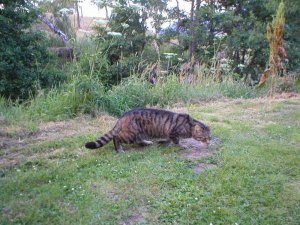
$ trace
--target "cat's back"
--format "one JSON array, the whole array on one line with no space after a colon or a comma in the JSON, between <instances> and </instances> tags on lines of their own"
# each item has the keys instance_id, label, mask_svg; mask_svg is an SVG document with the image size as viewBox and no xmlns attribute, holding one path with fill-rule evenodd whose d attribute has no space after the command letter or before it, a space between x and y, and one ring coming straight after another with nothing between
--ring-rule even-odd
<instances>
[{"instance_id":1,"label":"cat's back","mask_svg":"<svg viewBox=\"0 0 300 225\"><path fill-rule=\"evenodd\" d=\"M170 111L160 109L144 108L138 108L129 111L125 113L120 117L118 122L121 130L125 132L141 133L146 134L153 137L161 137L168 136L173 127L177 124L178 120L181 116L181 114L174 113Z\"/></svg>"},{"instance_id":2,"label":"cat's back","mask_svg":"<svg viewBox=\"0 0 300 225\"><path fill-rule=\"evenodd\" d=\"M119 120L129 121L134 120L146 121L151 122L158 122L162 119L167 118L176 117L179 115L176 113L174 113L170 111L160 109L146 108L136 108L122 114Z\"/></svg>"}]
</instances>

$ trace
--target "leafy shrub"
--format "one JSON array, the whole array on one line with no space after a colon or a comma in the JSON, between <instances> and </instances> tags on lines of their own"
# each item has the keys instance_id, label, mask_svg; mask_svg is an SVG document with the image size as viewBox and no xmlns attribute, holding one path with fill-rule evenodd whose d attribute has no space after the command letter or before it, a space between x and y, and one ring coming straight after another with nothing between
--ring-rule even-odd
<instances>
[{"instance_id":1,"label":"leafy shrub","mask_svg":"<svg viewBox=\"0 0 300 225\"><path fill-rule=\"evenodd\" d=\"M53 59L48 53L45 47L42 43L43 39L42 33L30 32L30 26L36 18L37 12L31 8L27 1L18 0L16 1L4 1L3 6L0 10L0 74L1 78L0 85L0 94L8 98L24 100L31 94L35 94L38 89L48 87L57 84L64 79L64 75L58 70L56 66L51 66Z\"/></svg>"}]
</instances>

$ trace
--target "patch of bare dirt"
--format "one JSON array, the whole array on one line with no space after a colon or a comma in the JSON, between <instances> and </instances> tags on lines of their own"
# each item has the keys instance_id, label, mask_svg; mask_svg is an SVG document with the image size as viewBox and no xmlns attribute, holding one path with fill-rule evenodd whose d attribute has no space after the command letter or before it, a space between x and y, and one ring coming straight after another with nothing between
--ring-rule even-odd
<instances>
[{"instance_id":1,"label":"patch of bare dirt","mask_svg":"<svg viewBox=\"0 0 300 225\"><path fill-rule=\"evenodd\" d=\"M64 152L66 149L62 148L56 149L50 149L46 151L33 153L29 151L22 151L26 148L30 148L30 146L38 142L55 140L64 139L64 138L93 132L100 135L105 132L112 128L116 120L115 118L107 115L98 115L98 118L92 119L88 116L82 116L72 120L53 122L41 123L38 128L38 131L24 136L24 133L29 133L23 128L18 128L15 130L21 130L15 134L11 137L6 135L0 135L0 167L5 166L12 166L18 164L25 156L27 160L31 161L53 157ZM81 155L87 152L80 148L81 149L76 149L76 154Z\"/></svg>"},{"instance_id":2,"label":"patch of bare dirt","mask_svg":"<svg viewBox=\"0 0 300 225\"><path fill-rule=\"evenodd\" d=\"M217 168L217 165L213 164L200 163L196 165L193 169L194 172L198 174L199 174L206 170L210 169Z\"/></svg>"},{"instance_id":3,"label":"patch of bare dirt","mask_svg":"<svg viewBox=\"0 0 300 225\"><path fill-rule=\"evenodd\" d=\"M2 150L13 147L18 146L23 144L23 141L20 139L16 139L9 137L3 136L1 137L0 135L0 149Z\"/></svg>"},{"instance_id":4,"label":"patch of bare dirt","mask_svg":"<svg viewBox=\"0 0 300 225\"><path fill-rule=\"evenodd\" d=\"M7 215L7 217L10 213L10 209L8 208L3 208L2 211L3 215Z\"/></svg>"},{"instance_id":5,"label":"patch of bare dirt","mask_svg":"<svg viewBox=\"0 0 300 225\"><path fill-rule=\"evenodd\" d=\"M188 150L181 153L181 157L188 159L198 159L204 157L208 157L212 155L212 153L207 151L200 150L194 149L190 150Z\"/></svg>"},{"instance_id":6,"label":"patch of bare dirt","mask_svg":"<svg viewBox=\"0 0 300 225\"><path fill-rule=\"evenodd\" d=\"M137 213L131 216L121 223L123 225L130 225L139 223L143 221L144 221L144 217L141 213Z\"/></svg>"},{"instance_id":7,"label":"patch of bare dirt","mask_svg":"<svg viewBox=\"0 0 300 225\"><path fill-rule=\"evenodd\" d=\"M144 210L142 206L142 208L138 210L133 210L132 214L126 219L119 224L121 225L129 225L138 224L145 221L145 208Z\"/></svg>"},{"instance_id":8,"label":"patch of bare dirt","mask_svg":"<svg viewBox=\"0 0 300 225\"><path fill-rule=\"evenodd\" d=\"M299 98L300 96L300 94L293 92L282 92L282 93L275 96L274 98L276 99L280 99L284 98L282 99L293 98Z\"/></svg>"},{"instance_id":9,"label":"patch of bare dirt","mask_svg":"<svg viewBox=\"0 0 300 225\"><path fill-rule=\"evenodd\" d=\"M187 150L185 150L179 155L183 158L191 160L194 160L206 157L212 156L213 154L212 148L208 149L208 146L205 145L191 138L189 139L185 139L181 141L181 146L185 148ZM197 174L199 174L205 170L206 170L218 167L216 166L218 165L203 163L198 163L193 169L193 171ZM214 137L210 145L214 148L220 143L219 139Z\"/></svg>"},{"instance_id":10,"label":"patch of bare dirt","mask_svg":"<svg viewBox=\"0 0 300 225\"><path fill-rule=\"evenodd\" d=\"M60 148L58 149L53 149L53 151L48 151L43 153L35 154L29 157L28 158L29 161L33 161L38 160L50 158L64 152L65 150L65 148Z\"/></svg>"},{"instance_id":11,"label":"patch of bare dirt","mask_svg":"<svg viewBox=\"0 0 300 225\"><path fill-rule=\"evenodd\" d=\"M207 146L191 138L187 139L184 139L180 141L180 146L186 149L186 150L181 153L181 157L189 159L195 159L203 157L207 157L212 155L212 151L211 153L207 148Z\"/></svg>"},{"instance_id":12,"label":"patch of bare dirt","mask_svg":"<svg viewBox=\"0 0 300 225\"><path fill-rule=\"evenodd\" d=\"M33 136L37 140L51 140L59 138L68 137L76 135L82 133L86 133L90 131L94 131L96 132L100 130L107 130L111 128L116 120L115 118L107 115L102 115L92 121L89 117L79 117L74 120L63 121L55 122L50 122L39 125L39 131Z\"/></svg>"},{"instance_id":13,"label":"patch of bare dirt","mask_svg":"<svg viewBox=\"0 0 300 225\"><path fill-rule=\"evenodd\" d=\"M11 167L18 164L19 163L18 158L18 156L12 155L9 156L11 157L1 157L0 160L0 167L4 166L9 167Z\"/></svg>"},{"instance_id":14,"label":"patch of bare dirt","mask_svg":"<svg viewBox=\"0 0 300 225\"><path fill-rule=\"evenodd\" d=\"M15 139L10 137L2 136L0 136L0 167L4 165L8 167L11 167L17 164L18 164L20 157L20 153L16 152L13 151L12 153L9 149L10 148L17 147L17 148L23 145L23 140L19 139Z\"/></svg>"}]
</instances>

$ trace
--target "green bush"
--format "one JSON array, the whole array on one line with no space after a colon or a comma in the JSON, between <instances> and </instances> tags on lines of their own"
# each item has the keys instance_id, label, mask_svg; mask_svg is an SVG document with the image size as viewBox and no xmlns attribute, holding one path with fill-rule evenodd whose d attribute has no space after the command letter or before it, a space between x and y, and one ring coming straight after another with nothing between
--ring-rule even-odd
<instances>
[{"instance_id":1,"label":"green bush","mask_svg":"<svg viewBox=\"0 0 300 225\"><path fill-rule=\"evenodd\" d=\"M0 10L0 85L0 95L4 96L8 98L24 100L31 94L35 94L38 89L55 85L64 80L64 75L58 70L56 66L52 66L54 60L48 53L46 47L42 44L44 39L41 33L31 32L30 27L31 25L37 17L37 13L27 1L18 0L16 1L4 1L3 6Z\"/></svg>"}]
</instances>

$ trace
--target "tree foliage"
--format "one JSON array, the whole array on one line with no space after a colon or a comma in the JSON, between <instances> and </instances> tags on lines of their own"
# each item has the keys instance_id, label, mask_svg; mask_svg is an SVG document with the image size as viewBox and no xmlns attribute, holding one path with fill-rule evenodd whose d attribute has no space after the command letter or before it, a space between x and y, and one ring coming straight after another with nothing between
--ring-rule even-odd
<instances>
[{"instance_id":1,"label":"tree foliage","mask_svg":"<svg viewBox=\"0 0 300 225\"><path fill-rule=\"evenodd\" d=\"M245 0L219 0L217 1L194 1L194 8L189 19L185 16L181 15L177 22L177 26L167 30L163 35L169 39L176 38L177 32L177 38L180 44L177 51L181 56L182 48L186 50L187 48L185 39L189 41L190 56L193 55L196 61L207 64L215 63L214 59L220 60L225 58L231 61L232 71L243 77L250 75L252 79L258 81L260 75L267 65L269 56L269 47L266 35L266 27L268 22L271 22L280 1L265 1L255 0L251 1ZM286 22L283 40L288 53L289 62L287 65L288 70L298 70L300 57L299 50L300 41L299 36L300 25L296 15L300 13L300 5L298 0L288 0L286 3ZM168 12L170 16L175 19L175 15L179 15L179 11L178 6Z\"/></svg>"},{"instance_id":2,"label":"tree foliage","mask_svg":"<svg viewBox=\"0 0 300 225\"><path fill-rule=\"evenodd\" d=\"M107 87L116 84L123 78L128 76L135 70L147 67L177 73L181 71L181 64L187 62L189 66L189 74L194 66L202 66L210 70L208 74L213 74L218 70L228 71L237 79L250 79L252 84L259 81L261 74L268 67L269 47L266 33L267 23L271 22L281 0L268 1L252 0L195 0L175 1L176 5L172 8L167 7L171 0L153 0L149 1L141 0L94 0L95 7L106 8L105 25L98 25L92 37L93 52L86 57L82 57L86 52L81 55L79 63L84 74L96 75ZM49 67L51 61L43 43L45 39L40 33L31 32L31 25L37 17L37 6L44 12L50 13L58 26L70 36L78 41L67 14L61 13L72 8L77 1L69 0L38 1L20 0L14 1L4 0L0 8L1 15L0 20L0 71L1 75L0 88L0 94L10 98L27 97L30 92L34 93L37 87L45 87L57 83L61 77ZM285 0L286 17L282 44L286 50L288 59L284 63L288 71L296 71L300 64L300 21L296 19L300 12L300 5L298 0ZM179 7L183 4L190 4L190 12L186 12ZM108 7L112 7L112 13L108 16ZM162 25L169 22L169 27L165 29ZM149 31L151 25L154 32ZM30 2L36 2L34 7Z\"/></svg>"},{"instance_id":3,"label":"tree foliage","mask_svg":"<svg viewBox=\"0 0 300 225\"><path fill-rule=\"evenodd\" d=\"M28 97L32 93L33 95L38 88L43 88L54 85L62 79L61 73L57 70L50 67L50 57L45 47L41 44L44 40L42 33L31 32L30 27L37 17L37 11L31 6L29 1L21 0L11 1L7 0L2 2L2 6L0 9L0 54L0 94L6 97L24 99Z\"/></svg>"}]
</instances>

